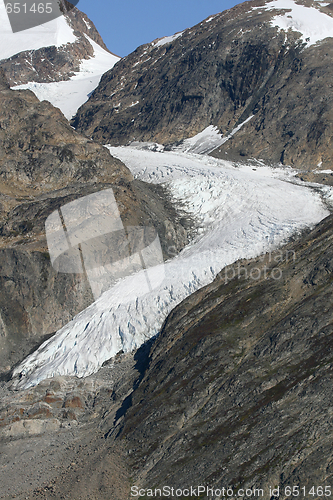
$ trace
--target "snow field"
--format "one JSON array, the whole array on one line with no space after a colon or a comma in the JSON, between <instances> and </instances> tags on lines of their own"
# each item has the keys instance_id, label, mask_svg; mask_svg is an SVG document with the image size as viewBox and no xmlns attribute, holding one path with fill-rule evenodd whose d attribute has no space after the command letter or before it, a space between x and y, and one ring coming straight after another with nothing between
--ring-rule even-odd
<instances>
[{"instance_id":1,"label":"snow field","mask_svg":"<svg viewBox=\"0 0 333 500\"><path fill-rule=\"evenodd\" d=\"M74 43L77 39L74 34L72 29L67 23L65 17L62 16L42 25L25 30L21 32L13 33L9 21L4 2L0 1L0 24L1 28L0 35L0 60L8 58L23 51L34 50L49 46L54 46L58 47L68 43Z\"/></svg>"},{"instance_id":2,"label":"snow field","mask_svg":"<svg viewBox=\"0 0 333 500\"><path fill-rule=\"evenodd\" d=\"M60 108L67 119L71 119L76 113L79 107L86 102L93 91L98 85L103 74L114 66L120 59L119 57L109 53L101 47L89 37L85 35L94 50L94 56L87 60L82 60L80 67L80 71L73 76L70 80L50 83L40 83L30 82L26 84L13 87L13 90L26 89L32 90L40 101L47 100L56 107Z\"/></svg>"},{"instance_id":3,"label":"snow field","mask_svg":"<svg viewBox=\"0 0 333 500\"><path fill-rule=\"evenodd\" d=\"M272 26L276 26L280 29L287 31L290 29L301 33L304 42L306 42L308 47L328 37L333 37L333 18L314 7L307 7L303 5L296 4L293 0L273 0L272 2L268 2L262 7L254 7L253 10L258 9L288 9L283 15L275 15L271 21ZM324 6L329 4L318 3L319 5Z\"/></svg>"}]
</instances>

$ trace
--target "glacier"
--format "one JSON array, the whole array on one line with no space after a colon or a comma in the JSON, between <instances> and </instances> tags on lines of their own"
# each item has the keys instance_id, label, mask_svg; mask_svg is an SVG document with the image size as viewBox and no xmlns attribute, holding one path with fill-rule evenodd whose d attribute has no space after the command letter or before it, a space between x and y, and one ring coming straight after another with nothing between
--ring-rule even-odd
<instances>
[{"instance_id":1,"label":"glacier","mask_svg":"<svg viewBox=\"0 0 333 500\"><path fill-rule=\"evenodd\" d=\"M212 281L223 268L242 258L251 258L276 248L289 237L304 228L312 226L330 214L326 203L332 202L333 188L316 186L316 190L295 178L295 170L286 168L271 168L261 163L240 165L206 156L192 153L148 151L143 144L142 149L127 147L108 147L112 155L122 160L130 169L135 177L148 182L163 184L168 187L175 202L182 202L196 220L197 234L187 247L177 256L161 265L150 269L156 276L157 286L144 295L138 292L144 279L143 271L122 279L24 360L14 371L14 385L18 388L27 388L37 384L44 379L59 375L87 376L97 371L103 363L121 351L128 352L137 348L150 338L158 334L165 319L172 309L189 295ZM163 272L164 280L158 280Z\"/></svg>"}]
</instances>

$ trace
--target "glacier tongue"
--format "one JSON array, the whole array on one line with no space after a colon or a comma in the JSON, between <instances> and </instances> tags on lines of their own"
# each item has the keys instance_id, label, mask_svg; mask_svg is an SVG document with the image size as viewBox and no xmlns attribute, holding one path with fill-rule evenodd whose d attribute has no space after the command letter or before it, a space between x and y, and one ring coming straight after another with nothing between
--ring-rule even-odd
<instances>
[{"instance_id":1,"label":"glacier tongue","mask_svg":"<svg viewBox=\"0 0 333 500\"><path fill-rule=\"evenodd\" d=\"M276 247L297 230L317 223L329 213L322 203L321 196L308 187L290 182L292 175L288 170L246 166L235 166L231 163L202 155L145 151L126 147L110 148L111 153L123 161L138 178L150 182L167 184L176 200L182 201L198 221L198 235L178 256L160 266L152 268L158 278L161 272L165 273L164 281L145 295L136 294L144 277L143 271L123 279L105 293L93 304L79 314L17 367L13 376L21 376L16 386L26 388L54 375L75 375L79 377L87 376L97 371L105 361L121 350L130 351L158 333L168 313L187 296L212 281L221 269L241 258L251 258Z\"/></svg>"}]
</instances>

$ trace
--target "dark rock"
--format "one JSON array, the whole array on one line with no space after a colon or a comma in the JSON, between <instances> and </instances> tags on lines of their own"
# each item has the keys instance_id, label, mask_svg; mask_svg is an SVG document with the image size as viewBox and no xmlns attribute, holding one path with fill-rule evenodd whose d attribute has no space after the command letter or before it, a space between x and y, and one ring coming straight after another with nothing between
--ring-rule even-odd
<instances>
[{"instance_id":1,"label":"dark rock","mask_svg":"<svg viewBox=\"0 0 333 500\"><path fill-rule=\"evenodd\" d=\"M10 87L5 73L2 67L0 67L0 90L2 90L9 89Z\"/></svg>"},{"instance_id":2,"label":"dark rock","mask_svg":"<svg viewBox=\"0 0 333 500\"><path fill-rule=\"evenodd\" d=\"M160 335L152 346L142 380L130 395L131 404L118 424L119 439L127 445L129 461L135 475L134 483L146 488L165 484L180 488L202 484L218 488L223 486L263 488L267 499L270 484L281 487L297 485L306 487L307 491L313 486L330 484L332 455L331 441L332 411L333 310L332 306L333 234L333 217L329 216L312 231L275 253L251 260L238 263L221 272L214 282L189 297L170 314Z\"/></svg>"}]
</instances>

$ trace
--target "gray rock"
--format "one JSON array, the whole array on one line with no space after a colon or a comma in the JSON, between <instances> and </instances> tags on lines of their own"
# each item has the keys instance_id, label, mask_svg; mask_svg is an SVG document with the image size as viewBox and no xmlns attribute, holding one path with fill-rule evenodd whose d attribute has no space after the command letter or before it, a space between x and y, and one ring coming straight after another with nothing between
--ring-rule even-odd
<instances>
[{"instance_id":1,"label":"gray rock","mask_svg":"<svg viewBox=\"0 0 333 500\"><path fill-rule=\"evenodd\" d=\"M22 436L29 436L38 434L49 433L56 431L60 428L60 422L56 419L51 419L49 420L22 420L15 422L9 426L3 429L1 433L3 437L8 438L16 438Z\"/></svg>"}]
</instances>

